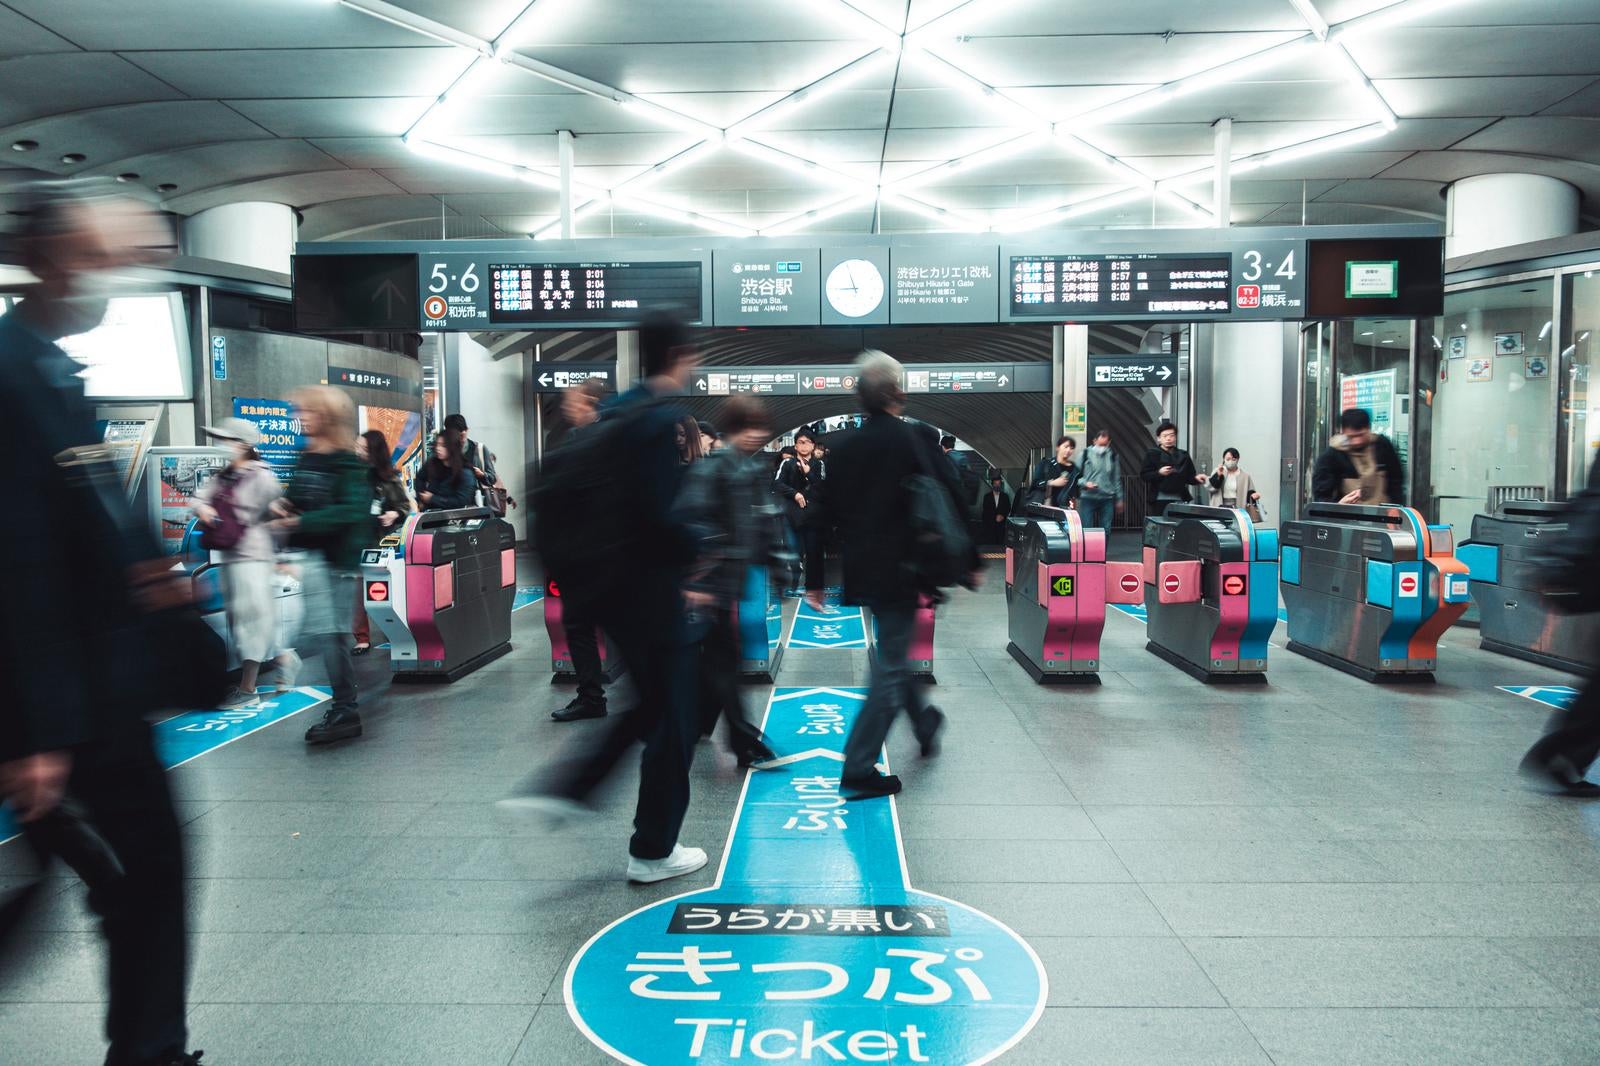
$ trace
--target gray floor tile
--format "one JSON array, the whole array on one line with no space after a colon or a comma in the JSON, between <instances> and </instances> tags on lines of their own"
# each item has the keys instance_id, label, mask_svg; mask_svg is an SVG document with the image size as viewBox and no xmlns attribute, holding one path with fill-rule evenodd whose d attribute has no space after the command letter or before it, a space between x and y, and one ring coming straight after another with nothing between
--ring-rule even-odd
<instances>
[{"instance_id":1,"label":"gray floor tile","mask_svg":"<svg viewBox=\"0 0 1600 1066\"><path fill-rule=\"evenodd\" d=\"M1540 974L1572 1000L1585 1007L1600 1007L1600 986L1594 978L1600 972L1600 936L1571 936L1566 937L1512 938L1498 939L1491 942L1500 950L1515 958Z\"/></svg>"},{"instance_id":2,"label":"gray floor tile","mask_svg":"<svg viewBox=\"0 0 1600 1066\"><path fill-rule=\"evenodd\" d=\"M1363 936L1466 935L1477 931L1473 922L1456 913L1449 905L1459 886L1400 884L1148 884L1140 886L1180 936Z\"/></svg>"},{"instance_id":3,"label":"gray floor tile","mask_svg":"<svg viewBox=\"0 0 1600 1066\"><path fill-rule=\"evenodd\" d=\"M1133 880L1115 852L1104 841L1082 840L968 840L941 846L907 847L907 865L914 882L943 881L1004 883L1020 885L1039 885L1051 883L1124 882Z\"/></svg>"},{"instance_id":4,"label":"gray floor tile","mask_svg":"<svg viewBox=\"0 0 1600 1066\"><path fill-rule=\"evenodd\" d=\"M1082 807L1064 805L1046 806L997 805L966 808L960 811L951 811L943 805L932 806L909 804L897 808L903 837L908 841L925 839L954 840L1099 840L1101 834Z\"/></svg>"},{"instance_id":5,"label":"gray floor tile","mask_svg":"<svg viewBox=\"0 0 1600 1066\"><path fill-rule=\"evenodd\" d=\"M196 1007L188 1020L193 1043L206 1049L206 1059L235 1066L324 1066L335 1063L393 1066L497 1066L509 1062L534 1017L533 1007L517 1005L231 1003Z\"/></svg>"},{"instance_id":6,"label":"gray floor tile","mask_svg":"<svg viewBox=\"0 0 1600 1066\"><path fill-rule=\"evenodd\" d=\"M927 882L916 887L966 903L1002 921L1023 937L1042 936L1072 937L1095 936L1172 936L1172 929L1138 886L1118 884L1001 885L969 882Z\"/></svg>"},{"instance_id":7,"label":"gray floor tile","mask_svg":"<svg viewBox=\"0 0 1600 1066\"><path fill-rule=\"evenodd\" d=\"M100 1063L106 1055L107 1043L102 1037L105 1009L99 1002L0 1003L0 1049L6 1062L19 1064L50 1063Z\"/></svg>"},{"instance_id":8,"label":"gray floor tile","mask_svg":"<svg viewBox=\"0 0 1600 1066\"><path fill-rule=\"evenodd\" d=\"M186 831L196 835L219 833L266 836L287 836L294 833L336 836L381 836L398 834L424 814L433 802L380 802L251 800L221 802L189 825ZM293 789L285 788L279 794L291 794Z\"/></svg>"},{"instance_id":9,"label":"gray floor tile","mask_svg":"<svg viewBox=\"0 0 1600 1066\"><path fill-rule=\"evenodd\" d=\"M1270 1066L1271 1061L1233 1011L1225 1009L1149 1009L1047 1008L1035 1030L1001 1060L1007 1064L1054 1066L1069 1062L1075 1066L1131 1066L1160 1063L1164 1066Z\"/></svg>"},{"instance_id":10,"label":"gray floor tile","mask_svg":"<svg viewBox=\"0 0 1600 1066\"><path fill-rule=\"evenodd\" d=\"M1600 882L1600 847L1586 841L1570 841L1559 837L1533 840L1385 841L1356 842L1358 847L1391 874L1389 879L1418 881L1521 882Z\"/></svg>"},{"instance_id":11,"label":"gray floor tile","mask_svg":"<svg viewBox=\"0 0 1600 1066\"><path fill-rule=\"evenodd\" d=\"M1390 880L1384 867L1356 845L1337 841L1276 839L1266 841L1244 840L1206 840L1112 841L1112 847L1137 882L1366 882Z\"/></svg>"},{"instance_id":12,"label":"gray floor tile","mask_svg":"<svg viewBox=\"0 0 1600 1066\"><path fill-rule=\"evenodd\" d=\"M1314 1009L1288 1010L1242 1009L1238 1015L1279 1066L1414 1066L1421 1063L1447 1063L1451 1066L1587 1066L1600 1057L1600 1015L1593 1011L1551 1009L1547 1010L1480 1009L1392 1009L1388 1010Z\"/></svg>"},{"instance_id":13,"label":"gray floor tile","mask_svg":"<svg viewBox=\"0 0 1600 1066\"><path fill-rule=\"evenodd\" d=\"M1262 806L1085 805L1084 810L1104 837L1112 841L1167 841L1243 839L1257 841L1281 839L1293 840L1315 835L1320 826L1305 808Z\"/></svg>"},{"instance_id":14,"label":"gray floor tile","mask_svg":"<svg viewBox=\"0 0 1600 1066\"><path fill-rule=\"evenodd\" d=\"M588 1040L569 1017L564 1006L547 1005L540 1008L511 1062L511 1066L545 1066L557 1063L578 1066L599 1066L617 1061Z\"/></svg>"},{"instance_id":15,"label":"gray floor tile","mask_svg":"<svg viewBox=\"0 0 1600 1066\"><path fill-rule=\"evenodd\" d=\"M1478 935L1508 937L1583 935L1600 927L1600 896L1590 884L1456 884L1438 885L1448 891L1447 906Z\"/></svg>"},{"instance_id":16,"label":"gray floor tile","mask_svg":"<svg viewBox=\"0 0 1600 1066\"><path fill-rule=\"evenodd\" d=\"M1049 1007L1222 1007L1228 1005L1181 940L1175 937L1029 937L1029 942L1045 965L1049 981Z\"/></svg>"}]
</instances>

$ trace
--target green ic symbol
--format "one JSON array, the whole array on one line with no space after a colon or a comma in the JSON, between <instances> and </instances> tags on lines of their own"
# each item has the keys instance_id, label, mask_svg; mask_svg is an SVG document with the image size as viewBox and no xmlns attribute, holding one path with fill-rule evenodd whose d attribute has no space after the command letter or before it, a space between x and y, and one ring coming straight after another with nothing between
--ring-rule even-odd
<instances>
[{"instance_id":1,"label":"green ic symbol","mask_svg":"<svg viewBox=\"0 0 1600 1066\"><path fill-rule=\"evenodd\" d=\"M1054 578L1051 587L1052 594L1058 596L1072 596L1074 592L1074 578L1070 576L1059 576Z\"/></svg>"}]
</instances>

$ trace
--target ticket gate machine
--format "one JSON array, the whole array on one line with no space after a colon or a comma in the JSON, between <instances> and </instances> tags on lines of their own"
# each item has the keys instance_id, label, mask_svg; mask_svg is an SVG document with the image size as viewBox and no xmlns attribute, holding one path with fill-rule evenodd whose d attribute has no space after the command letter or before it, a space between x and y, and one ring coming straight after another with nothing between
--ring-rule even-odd
<instances>
[{"instance_id":1,"label":"ticket gate machine","mask_svg":"<svg viewBox=\"0 0 1600 1066\"><path fill-rule=\"evenodd\" d=\"M568 684L577 681L577 676L569 641L565 614L565 604L560 585L554 579L547 579L546 594L543 603L543 616L551 651L552 684ZM615 681L621 672L619 659L602 632L595 630L596 645L607 682Z\"/></svg>"},{"instance_id":2,"label":"ticket gate machine","mask_svg":"<svg viewBox=\"0 0 1600 1066\"><path fill-rule=\"evenodd\" d=\"M917 682L930 685L937 684L933 671L934 663L934 642L936 611L936 598L922 593L918 600L908 652L907 663L910 677ZM877 643L877 619L868 609L865 613L868 620L869 646L869 662L876 653Z\"/></svg>"},{"instance_id":3,"label":"ticket gate machine","mask_svg":"<svg viewBox=\"0 0 1600 1066\"><path fill-rule=\"evenodd\" d=\"M1148 650L1204 682L1266 682L1268 640L1277 622L1278 582L1278 531L1256 527L1244 510L1181 504L1170 505L1163 516L1148 518L1144 529L1143 570Z\"/></svg>"},{"instance_id":4,"label":"ticket gate machine","mask_svg":"<svg viewBox=\"0 0 1600 1066\"><path fill-rule=\"evenodd\" d=\"M742 679L769 683L773 681L780 664L784 648L781 637L785 602L770 570L764 566L750 566L747 570L745 588L735 607L734 621L740 650L740 675Z\"/></svg>"},{"instance_id":5,"label":"ticket gate machine","mask_svg":"<svg viewBox=\"0 0 1600 1066\"><path fill-rule=\"evenodd\" d=\"M457 509L408 515L398 532L384 538L379 547L362 551L362 569L366 612L390 641L390 659L396 681L452 681L510 651L511 610L515 596L516 573L514 527L484 507Z\"/></svg>"},{"instance_id":6,"label":"ticket gate machine","mask_svg":"<svg viewBox=\"0 0 1600 1066\"><path fill-rule=\"evenodd\" d=\"M1510 501L1501 505L1492 515L1476 515L1473 520L1470 539L1459 546L1457 556L1469 569L1471 594L1478 608L1481 647L1511 656L1574 673L1586 673L1591 666L1595 647L1600 646L1600 615L1563 615L1541 591L1541 558L1551 540L1567 533L1565 502Z\"/></svg>"},{"instance_id":7,"label":"ticket gate machine","mask_svg":"<svg viewBox=\"0 0 1600 1066\"><path fill-rule=\"evenodd\" d=\"M1141 564L1106 562L1104 530L1085 530L1077 512L1039 505L1028 505L1006 522L1006 590L1008 617L1008 652L1037 683L1099 684L1100 642L1107 603L1140 603Z\"/></svg>"},{"instance_id":8,"label":"ticket gate machine","mask_svg":"<svg viewBox=\"0 0 1600 1066\"><path fill-rule=\"evenodd\" d=\"M1450 526L1428 526L1417 511L1406 507L1315 503L1307 508L1304 518L1283 523L1281 530L1280 588L1288 611L1289 649L1369 681L1431 681L1437 665L1437 639L1464 613L1470 600L1466 565L1455 557Z\"/></svg>"}]
</instances>

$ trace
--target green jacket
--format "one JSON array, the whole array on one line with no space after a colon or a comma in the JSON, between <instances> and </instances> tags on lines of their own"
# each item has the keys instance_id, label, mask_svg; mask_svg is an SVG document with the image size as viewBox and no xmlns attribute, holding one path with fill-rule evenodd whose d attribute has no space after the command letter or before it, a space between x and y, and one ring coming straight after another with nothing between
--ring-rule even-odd
<instances>
[{"instance_id":1,"label":"green jacket","mask_svg":"<svg viewBox=\"0 0 1600 1066\"><path fill-rule=\"evenodd\" d=\"M353 571L359 569L360 551L371 545L376 537L375 519L372 513L373 493L366 465L350 452L322 453L306 451L300 456L285 497L299 511L300 523L290 542L293 547L320 550L334 570Z\"/></svg>"}]
</instances>

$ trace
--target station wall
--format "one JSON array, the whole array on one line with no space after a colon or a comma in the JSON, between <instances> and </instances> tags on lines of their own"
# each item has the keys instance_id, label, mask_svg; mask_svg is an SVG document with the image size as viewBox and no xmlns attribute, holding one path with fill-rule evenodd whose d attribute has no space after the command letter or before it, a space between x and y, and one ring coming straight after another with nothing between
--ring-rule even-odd
<instances>
[{"instance_id":1,"label":"station wall","mask_svg":"<svg viewBox=\"0 0 1600 1066\"><path fill-rule=\"evenodd\" d=\"M457 393L448 400L448 413L462 413L468 422L470 438L485 444L495 456L497 470L511 494L521 505L506 516L516 529L519 542L527 538L526 461L525 444L523 360L516 356L496 359L469 335L458 335L448 349L456 364Z\"/></svg>"}]
</instances>

